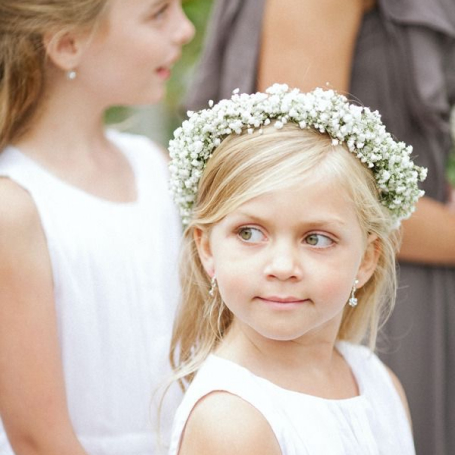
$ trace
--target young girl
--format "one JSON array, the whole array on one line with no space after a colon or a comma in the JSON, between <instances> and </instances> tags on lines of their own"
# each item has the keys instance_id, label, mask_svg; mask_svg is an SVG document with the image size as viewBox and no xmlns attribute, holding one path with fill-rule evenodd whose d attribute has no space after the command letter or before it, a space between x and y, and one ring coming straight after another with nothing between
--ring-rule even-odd
<instances>
[{"instance_id":1,"label":"young girl","mask_svg":"<svg viewBox=\"0 0 455 455\"><path fill-rule=\"evenodd\" d=\"M167 163L160 149L147 139L103 129L103 114L108 106L157 103L162 98L173 63L179 58L182 47L195 33L181 9L180 0L2 0L0 7L0 178L0 410L0 454L141 455L156 453L154 430L156 414L151 407L152 391L168 373L166 357L178 284L173 280L180 223L167 196Z\"/></svg>"},{"instance_id":2,"label":"young girl","mask_svg":"<svg viewBox=\"0 0 455 455\"><path fill-rule=\"evenodd\" d=\"M359 344L366 339L373 348L380 319L391 311L395 289L395 256L399 221L409 216L422 193L416 184L425 178L425 170L414 165L409 157L411 148L396 142L385 130L377 113L351 104L335 92L318 89L307 94L277 84L264 93L236 96L190 116L171 142L172 189L187 226L182 258L183 301L174 330L171 356L176 366L176 378L191 383L175 418L170 454L320 455L414 454L414 447L404 393L397 379L368 348Z\"/></svg>"},{"instance_id":3,"label":"young girl","mask_svg":"<svg viewBox=\"0 0 455 455\"><path fill-rule=\"evenodd\" d=\"M452 0L286 0L286 8L280 0L213 0L213 14L209 24L202 59L188 92L187 109L194 110L206 107L208 99L217 100L230 96L235 87L248 94L263 90L272 83L282 82L306 91L326 84L380 113L386 128L398 138L412 144L416 163L428 168L428 177L422 187L426 194L418 202L415 215L403 223L401 246L398 257L400 271L396 307L383 330L388 342L382 344L379 354L398 376L406 391L413 419L416 450L419 455L438 454L455 454L455 432L447 422L455 422L455 337L452 332L455 321L455 234L455 186L448 183L447 169L453 144L450 133L450 112L455 103L455 4Z\"/></svg>"}]
</instances>

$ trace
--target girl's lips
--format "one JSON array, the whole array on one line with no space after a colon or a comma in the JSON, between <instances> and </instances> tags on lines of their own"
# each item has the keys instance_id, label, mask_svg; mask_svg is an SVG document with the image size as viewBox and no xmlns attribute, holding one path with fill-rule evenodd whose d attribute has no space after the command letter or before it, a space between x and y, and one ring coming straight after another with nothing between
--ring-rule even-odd
<instances>
[{"instance_id":1,"label":"girl's lips","mask_svg":"<svg viewBox=\"0 0 455 455\"><path fill-rule=\"evenodd\" d=\"M268 296L266 297L257 297L261 300L265 302L280 304L299 304L303 303L307 301L306 299L300 299L296 297L284 297L272 296Z\"/></svg>"},{"instance_id":2,"label":"girl's lips","mask_svg":"<svg viewBox=\"0 0 455 455\"><path fill-rule=\"evenodd\" d=\"M171 71L170 68L166 67L161 67L157 69L157 73L160 78L164 80L165 80L169 79L171 75Z\"/></svg>"}]
</instances>

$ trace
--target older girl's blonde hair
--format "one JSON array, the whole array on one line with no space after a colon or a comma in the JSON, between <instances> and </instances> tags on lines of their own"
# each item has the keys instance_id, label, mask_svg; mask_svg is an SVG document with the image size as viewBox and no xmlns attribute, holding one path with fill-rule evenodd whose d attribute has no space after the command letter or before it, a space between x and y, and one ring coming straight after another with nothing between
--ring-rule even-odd
<instances>
[{"instance_id":1,"label":"older girl's blonde hair","mask_svg":"<svg viewBox=\"0 0 455 455\"><path fill-rule=\"evenodd\" d=\"M83 30L92 28L104 11L109 0L1 0L0 5L0 150L23 134L28 126L42 100L46 74L45 70L46 54L44 43L44 37L46 33L58 33L76 29Z\"/></svg>"},{"instance_id":2,"label":"older girl's blonde hair","mask_svg":"<svg viewBox=\"0 0 455 455\"><path fill-rule=\"evenodd\" d=\"M302 129L291 123L280 130L273 127L264 128L263 134L255 133L230 136L222 142L208 162L199 185L198 196L191 221L184 232L181 259L182 300L174 327L170 356L177 380L191 382L195 372L209 353L213 351L232 323L233 315L217 295L213 298L209 296L210 281L199 258L194 237L195 228L207 231L217 222L244 203L264 193L294 185L311 175L331 178L345 188L355 207L359 223L366 239L369 234L376 234L379 260L372 277L357 293L359 305L354 308L346 305L337 339L355 342L369 341L370 347L374 348L379 326L390 313L394 305L396 288L395 256L398 245L398 233L388 210L379 201L378 192L372 172L351 153L341 145L333 145L331 138L314 130Z\"/></svg>"}]
</instances>

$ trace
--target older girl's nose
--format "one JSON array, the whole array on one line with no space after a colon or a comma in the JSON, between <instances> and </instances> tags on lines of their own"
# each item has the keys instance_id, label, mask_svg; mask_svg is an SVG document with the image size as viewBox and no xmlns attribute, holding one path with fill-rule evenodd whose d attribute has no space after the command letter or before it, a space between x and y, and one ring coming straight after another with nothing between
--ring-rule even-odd
<instances>
[{"instance_id":1,"label":"older girl's nose","mask_svg":"<svg viewBox=\"0 0 455 455\"><path fill-rule=\"evenodd\" d=\"M181 6L179 6L178 18L177 19L179 24L176 30L175 35L175 40L178 44L182 45L186 44L192 40L195 34L195 28L193 24L187 17Z\"/></svg>"}]
</instances>

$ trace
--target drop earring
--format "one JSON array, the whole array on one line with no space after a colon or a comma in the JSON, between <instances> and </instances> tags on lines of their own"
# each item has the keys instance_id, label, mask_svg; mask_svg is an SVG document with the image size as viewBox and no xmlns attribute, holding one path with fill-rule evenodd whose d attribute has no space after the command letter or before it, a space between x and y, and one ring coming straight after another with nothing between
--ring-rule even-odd
<instances>
[{"instance_id":1,"label":"drop earring","mask_svg":"<svg viewBox=\"0 0 455 455\"><path fill-rule=\"evenodd\" d=\"M215 274L211 279L211 286L209 291L209 295L212 297L214 297L217 286L216 278Z\"/></svg>"},{"instance_id":2,"label":"drop earring","mask_svg":"<svg viewBox=\"0 0 455 455\"><path fill-rule=\"evenodd\" d=\"M66 72L66 76L68 80L72 81L72 80L76 79L77 75L77 72L74 70L70 70Z\"/></svg>"},{"instance_id":3,"label":"drop earring","mask_svg":"<svg viewBox=\"0 0 455 455\"><path fill-rule=\"evenodd\" d=\"M353 286L351 291L351 295L348 302L351 307L356 307L358 303L358 299L355 297L355 293L357 289L357 287L356 287L360 280L356 279Z\"/></svg>"}]
</instances>

